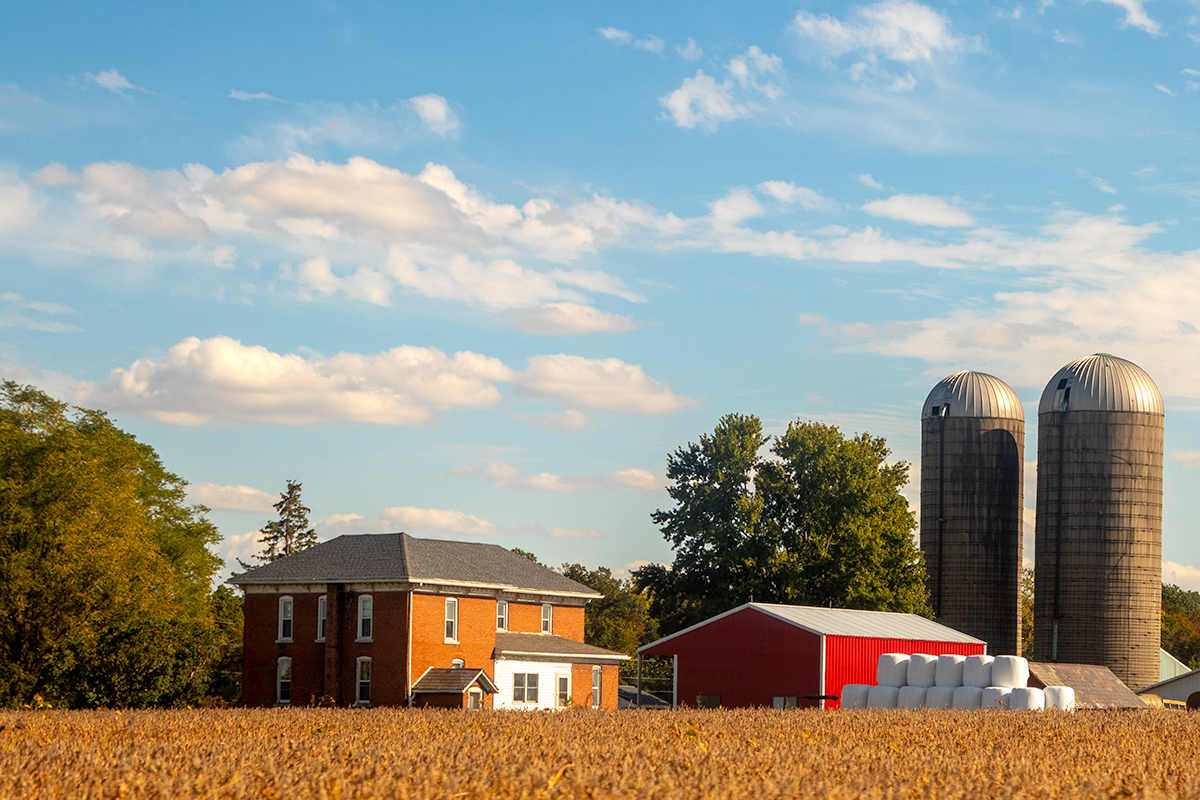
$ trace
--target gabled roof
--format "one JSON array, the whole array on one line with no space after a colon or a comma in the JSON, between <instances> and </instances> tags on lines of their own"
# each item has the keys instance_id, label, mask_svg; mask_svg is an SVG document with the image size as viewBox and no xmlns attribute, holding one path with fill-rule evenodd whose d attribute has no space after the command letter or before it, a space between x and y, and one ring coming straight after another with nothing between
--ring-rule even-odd
<instances>
[{"instance_id":1,"label":"gabled roof","mask_svg":"<svg viewBox=\"0 0 1200 800\"><path fill-rule=\"evenodd\" d=\"M1145 702L1126 686L1108 667L1086 664L1044 663L1032 661L1028 663L1030 675L1029 685L1034 688L1043 688L1054 685L1067 686L1074 689L1077 709L1147 708Z\"/></svg>"},{"instance_id":2,"label":"gabled roof","mask_svg":"<svg viewBox=\"0 0 1200 800\"><path fill-rule=\"evenodd\" d=\"M427 669L412 687L413 694L433 693L463 693L476 684L484 691L490 694L496 693L498 689L483 669L450 668L431 668Z\"/></svg>"},{"instance_id":3,"label":"gabled roof","mask_svg":"<svg viewBox=\"0 0 1200 800\"><path fill-rule=\"evenodd\" d=\"M234 577L228 582L240 586L274 584L371 582L404 582L476 586L499 589L594 598L602 596L593 590L498 545L414 538L404 533L344 535Z\"/></svg>"},{"instance_id":4,"label":"gabled roof","mask_svg":"<svg viewBox=\"0 0 1200 800\"><path fill-rule=\"evenodd\" d=\"M548 634L497 632L495 636L496 641L493 658L532 661L560 661L574 663L612 663L631 659L628 655Z\"/></svg>"},{"instance_id":5,"label":"gabled roof","mask_svg":"<svg viewBox=\"0 0 1200 800\"><path fill-rule=\"evenodd\" d=\"M641 647L638 652L645 652L678 637L730 615L749 609L768 615L814 634L866 638L882 638L979 644L987 644L981 640L914 614L760 603L748 603Z\"/></svg>"},{"instance_id":6,"label":"gabled roof","mask_svg":"<svg viewBox=\"0 0 1200 800\"><path fill-rule=\"evenodd\" d=\"M1155 693L1161 688L1184 682L1191 682L1200 676L1200 669L1196 669L1172 676L1139 690L1142 693L1146 692Z\"/></svg>"}]
</instances>

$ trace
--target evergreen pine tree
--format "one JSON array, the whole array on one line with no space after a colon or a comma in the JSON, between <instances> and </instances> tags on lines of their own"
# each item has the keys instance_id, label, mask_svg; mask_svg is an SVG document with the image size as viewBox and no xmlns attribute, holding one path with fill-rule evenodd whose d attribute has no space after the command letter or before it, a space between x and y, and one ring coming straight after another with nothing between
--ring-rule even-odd
<instances>
[{"instance_id":1,"label":"evergreen pine tree","mask_svg":"<svg viewBox=\"0 0 1200 800\"><path fill-rule=\"evenodd\" d=\"M288 479L286 491L280 494L280 501L273 506L279 514L279 519L268 523L261 529L259 542L264 545L263 551L256 557L260 562L269 563L311 547L317 543L316 531L309 527L308 516L310 510L301 503L301 483Z\"/></svg>"}]
</instances>

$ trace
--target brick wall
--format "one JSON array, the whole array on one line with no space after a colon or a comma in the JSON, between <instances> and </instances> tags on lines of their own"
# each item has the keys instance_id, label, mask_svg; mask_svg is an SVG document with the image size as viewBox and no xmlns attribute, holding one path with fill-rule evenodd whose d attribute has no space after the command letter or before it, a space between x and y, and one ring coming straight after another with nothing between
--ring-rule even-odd
<instances>
[{"instance_id":1,"label":"brick wall","mask_svg":"<svg viewBox=\"0 0 1200 800\"><path fill-rule=\"evenodd\" d=\"M243 704L247 706L272 706L276 704L277 660L281 657L292 657L291 705L306 705L320 700L324 690L324 645L316 642L318 593L247 593L244 604L243 663ZM293 601L293 634L291 643L277 643L280 597L289 596Z\"/></svg>"},{"instance_id":2,"label":"brick wall","mask_svg":"<svg viewBox=\"0 0 1200 800\"><path fill-rule=\"evenodd\" d=\"M347 590L344 594L343 611L340 627L342 639L341 670L341 695L339 705L351 705L356 702L358 685L357 677L358 657L368 657L372 659L371 706L400 706L406 704L409 690L407 647L408 643L408 593L401 591L356 592ZM372 641L357 642L359 597L368 593L373 599Z\"/></svg>"},{"instance_id":3,"label":"brick wall","mask_svg":"<svg viewBox=\"0 0 1200 800\"><path fill-rule=\"evenodd\" d=\"M462 658L466 668L480 668L494 676L492 656L495 645L496 619L496 600L491 598L458 597L458 644L445 643L444 636L446 596L415 593L413 597L414 617L412 666L414 682L429 667L451 667L453 659Z\"/></svg>"},{"instance_id":4,"label":"brick wall","mask_svg":"<svg viewBox=\"0 0 1200 800\"><path fill-rule=\"evenodd\" d=\"M581 664L573 664L572 669L572 703L575 708L592 708L592 683L593 665ZM602 665L601 670L601 709L614 711L617 707L618 667L614 665Z\"/></svg>"},{"instance_id":5,"label":"brick wall","mask_svg":"<svg viewBox=\"0 0 1200 800\"><path fill-rule=\"evenodd\" d=\"M573 641L584 642L584 609L580 607L554 606L552 620L553 634ZM508 606L509 612L508 631L518 633L541 633L542 604L510 602Z\"/></svg>"}]
</instances>

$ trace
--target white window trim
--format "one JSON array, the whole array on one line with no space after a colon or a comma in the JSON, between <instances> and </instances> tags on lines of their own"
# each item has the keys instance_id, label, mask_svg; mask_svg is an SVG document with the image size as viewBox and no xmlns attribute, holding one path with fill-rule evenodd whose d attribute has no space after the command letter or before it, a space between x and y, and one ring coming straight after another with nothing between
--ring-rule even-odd
<instances>
[{"instance_id":1,"label":"white window trim","mask_svg":"<svg viewBox=\"0 0 1200 800\"><path fill-rule=\"evenodd\" d=\"M592 683L591 702L593 708L600 708L602 705L603 677L602 668L598 666L593 666L592 673Z\"/></svg>"},{"instance_id":2,"label":"white window trim","mask_svg":"<svg viewBox=\"0 0 1200 800\"><path fill-rule=\"evenodd\" d=\"M373 642L374 623L373 602L372 595L367 594L358 596L357 638L356 636L356 642ZM363 636L363 608L366 603L370 603L371 607L371 613L369 618L371 622L371 635Z\"/></svg>"},{"instance_id":3,"label":"white window trim","mask_svg":"<svg viewBox=\"0 0 1200 800\"><path fill-rule=\"evenodd\" d=\"M457 598L450 597L445 599L445 609L443 631L445 634L445 627L446 623L453 622L453 636L444 636L444 643L455 644L459 643L458 635L459 629L459 603ZM451 608L453 608L453 617L451 617Z\"/></svg>"},{"instance_id":4,"label":"white window trim","mask_svg":"<svg viewBox=\"0 0 1200 800\"><path fill-rule=\"evenodd\" d=\"M454 658L451 662L451 669L465 669L465 660L461 658Z\"/></svg>"},{"instance_id":5,"label":"white window trim","mask_svg":"<svg viewBox=\"0 0 1200 800\"><path fill-rule=\"evenodd\" d=\"M555 707L561 709L570 707L572 699L572 682L570 673L556 673L554 677L554 697ZM559 682L565 678L567 682L566 700L566 704L560 704L559 691Z\"/></svg>"},{"instance_id":6,"label":"white window trim","mask_svg":"<svg viewBox=\"0 0 1200 800\"><path fill-rule=\"evenodd\" d=\"M327 597L323 595L318 598L317 629L317 635L316 642L324 642L325 638L327 619Z\"/></svg>"},{"instance_id":7,"label":"white window trim","mask_svg":"<svg viewBox=\"0 0 1200 800\"><path fill-rule=\"evenodd\" d=\"M294 683L294 673L289 679L289 698L286 700L282 699L282 680L285 669L290 670L292 667L292 659L289 657L282 657L277 659L276 686L276 705L291 705L291 684Z\"/></svg>"},{"instance_id":8,"label":"white window trim","mask_svg":"<svg viewBox=\"0 0 1200 800\"><path fill-rule=\"evenodd\" d=\"M536 706L540 705L540 699L543 689L539 673L533 672L514 673L512 704L519 707L524 706ZM527 699L529 688L527 680L531 674L535 678L538 685L535 690L539 695L532 700ZM516 688L516 680L517 675L523 676L523 682L522 691L525 693L526 699L517 700L515 696ZM553 686L552 691L556 693L557 689Z\"/></svg>"},{"instance_id":9,"label":"white window trim","mask_svg":"<svg viewBox=\"0 0 1200 800\"><path fill-rule=\"evenodd\" d=\"M354 690L356 699L354 704L362 706L367 706L371 705L370 697L373 687L373 666L371 677L367 682L368 686L368 700L364 701L360 699L361 677L362 664L366 661L369 665L372 661L371 657L360 657L356 659L356 666Z\"/></svg>"},{"instance_id":10,"label":"white window trim","mask_svg":"<svg viewBox=\"0 0 1200 800\"><path fill-rule=\"evenodd\" d=\"M508 631L509 608L507 600L497 600L497 631ZM503 622L501 625L501 618Z\"/></svg>"},{"instance_id":11,"label":"white window trim","mask_svg":"<svg viewBox=\"0 0 1200 800\"><path fill-rule=\"evenodd\" d=\"M295 604L292 597L286 595L280 597L278 602L277 621L277 643L283 643L292 642L295 634ZM284 604L288 603L289 615L286 619L291 622L291 635L284 637L284 624L285 620L284 611Z\"/></svg>"},{"instance_id":12,"label":"white window trim","mask_svg":"<svg viewBox=\"0 0 1200 800\"><path fill-rule=\"evenodd\" d=\"M554 608L552 604L542 604L541 609L541 633L553 634L553 617Z\"/></svg>"},{"instance_id":13,"label":"white window trim","mask_svg":"<svg viewBox=\"0 0 1200 800\"><path fill-rule=\"evenodd\" d=\"M481 689L477 687L471 687L467 693L468 697L467 708L472 710L472 700L478 699L479 709L483 709L483 693Z\"/></svg>"}]
</instances>

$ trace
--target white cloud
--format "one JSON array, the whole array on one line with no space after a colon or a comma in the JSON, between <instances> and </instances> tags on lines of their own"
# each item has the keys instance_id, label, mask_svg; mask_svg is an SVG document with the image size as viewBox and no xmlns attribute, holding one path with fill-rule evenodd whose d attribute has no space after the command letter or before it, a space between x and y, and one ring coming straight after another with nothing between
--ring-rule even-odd
<instances>
[{"instance_id":1,"label":"white cloud","mask_svg":"<svg viewBox=\"0 0 1200 800\"><path fill-rule=\"evenodd\" d=\"M357 514L336 514L321 520L316 527L324 534L392 532L411 531L476 535L491 535L498 532L497 525L476 516L453 510L401 506L386 508L375 517L367 518Z\"/></svg>"},{"instance_id":2,"label":"white cloud","mask_svg":"<svg viewBox=\"0 0 1200 800\"><path fill-rule=\"evenodd\" d=\"M126 89L152 94L149 90L134 85L124 76L115 69L96 74L84 73L83 78L85 82L92 83L119 94L123 93Z\"/></svg>"},{"instance_id":3,"label":"white cloud","mask_svg":"<svg viewBox=\"0 0 1200 800\"><path fill-rule=\"evenodd\" d=\"M319 257L303 263L293 270L288 264L281 265L278 274L279 278L298 284L302 287L297 296L302 300L311 301L318 295L326 297L342 292L352 299L383 306L389 306L392 283L384 274L365 266L359 266L355 272L345 277L335 274L327 258Z\"/></svg>"},{"instance_id":4,"label":"white cloud","mask_svg":"<svg viewBox=\"0 0 1200 800\"><path fill-rule=\"evenodd\" d=\"M530 417L522 416L518 418L526 421L533 427L555 433L576 433L588 430L592 427L590 419L583 413L576 410L571 409L560 412L547 412Z\"/></svg>"},{"instance_id":5,"label":"white cloud","mask_svg":"<svg viewBox=\"0 0 1200 800\"><path fill-rule=\"evenodd\" d=\"M910 0L886 0L881 3L858 9L856 22L844 22L825 14L818 16L806 11L797 12L792 27L800 37L811 42L828 57L835 58L856 51L862 51L900 62L931 61L938 53L952 53L964 49L968 42L951 35L948 20L936 10Z\"/></svg>"},{"instance_id":6,"label":"white cloud","mask_svg":"<svg viewBox=\"0 0 1200 800\"><path fill-rule=\"evenodd\" d=\"M703 55L703 51L693 38L688 37L686 45L676 47L676 52L685 60L692 61L699 60Z\"/></svg>"},{"instance_id":7,"label":"white cloud","mask_svg":"<svg viewBox=\"0 0 1200 800\"><path fill-rule=\"evenodd\" d=\"M1057 30L1053 30L1053 38L1055 42L1062 44L1071 44L1075 45L1082 44L1081 38L1077 34L1071 33L1065 34Z\"/></svg>"},{"instance_id":8,"label":"white cloud","mask_svg":"<svg viewBox=\"0 0 1200 800\"><path fill-rule=\"evenodd\" d=\"M730 79L719 83L700 69L694 77L684 79L679 89L659 98L660 104L664 106L677 126L688 129L698 128L713 131L720 122L749 117L750 111L735 101L732 94L733 83Z\"/></svg>"},{"instance_id":9,"label":"white cloud","mask_svg":"<svg viewBox=\"0 0 1200 800\"><path fill-rule=\"evenodd\" d=\"M1150 18L1146 12L1141 0L1099 0L1104 3L1117 6L1125 11L1125 15L1121 23L1122 27L1135 27L1143 30L1153 35L1159 35L1161 31L1161 24Z\"/></svg>"},{"instance_id":10,"label":"white cloud","mask_svg":"<svg viewBox=\"0 0 1200 800\"><path fill-rule=\"evenodd\" d=\"M516 466L505 462L489 462L485 464L467 464L452 469L448 474L453 477L478 477L502 489L530 490L557 493L584 494L593 494L607 489L604 478L597 476L563 476L546 473L531 474Z\"/></svg>"},{"instance_id":11,"label":"white cloud","mask_svg":"<svg viewBox=\"0 0 1200 800\"><path fill-rule=\"evenodd\" d=\"M287 102L264 92L250 93L239 90L230 90L229 98L245 101L256 100L263 100L277 102Z\"/></svg>"},{"instance_id":12,"label":"white cloud","mask_svg":"<svg viewBox=\"0 0 1200 800\"><path fill-rule=\"evenodd\" d=\"M611 473L610 478L614 481L628 487L650 491L658 491L664 488L665 481L651 472L637 468L629 468Z\"/></svg>"},{"instance_id":13,"label":"white cloud","mask_svg":"<svg viewBox=\"0 0 1200 800\"><path fill-rule=\"evenodd\" d=\"M595 529L588 529L557 527L550 531L549 535L554 538L569 538L573 539L586 538L607 538L607 534Z\"/></svg>"},{"instance_id":14,"label":"white cloud","mask_svg":"<svg viewBox=\"0 0 1200 800\"><path fill-rule=\"evenodd\" d=\"M818 210L835 208L837 204L814 190L789 182L777 181L760 182L757 187L760 191L771 196L784 203L796 203L806 210Z\"/></svg>"},{"instance_id":15,"label":"white cloud","mask_svg":"<svg viewBox=\"0 0 1200 800\"><path fill-rule=\"evenodd\" d=\"M447 136L455 133L459 130L460 124L455 112L451 109L445 97L432 93L411 98L408 102L417 113L423 125L432 132L440 136Z\"/></svg>"},{"instance_id":16,"label":"white cloud","mask_svg":"<svg viewBox=\"0 0 1200 800\"><path fill-rule=\"evenodd\" d=\"M661 54L665 48L665 43L663 39L654 35L648 35L644 37L636 40L632 43L635 48L643 49L654 53Z\"/></svg>"},{"instance_id":17,"label":"white cloud","mask_svg":"<svg viewBox=\"0 0 1200 800\"><path fill-rule=\"evenodd\" d=\"M881 190L885 187L869 174L862 174L855 177L862 184L871 188Z\"/></svg>"},{"instance_id":18,"label":"white cloud","mask_svg":"<svg viewBox=\"0 0 1200 800\"><path fill-rule=\"evenodd\" d=\"M597 28L597 32L607 40L616 42L622 44L628 44L632 42L632 34L628 31L613 27Z\"/></svg>"},{"instance_id":19,"label":"white cloud","mask_svg":"<svg viewBox=\"0 0 1200 800\"><path fill-rule=\"evenodd\" d=\"M870 214L913 223L938 227L963 227L972 225L975 221L965 211L950 204L940 197L925 195L896 195L886 199L870 201L863 205L863 210Z\"/></svg>"},{"instance_id":20,"label":"white cloud","mask_svg":"<svg viewBox=\"0 0 1200 800\"><path fill-rule=\"evenodd\" d=\"M79 327L53 319L47 319L44 315L54 316L71 314L75 311L65 304L34 301L29 301L19 294L12 292L0 292L0 328L20 328L42 332L61 333L81 331Z\"/></svg>"},{"instance_id":21,"label":"white cloud","mask_svg":"<svg viewBox=\"0 0 1200 800\"><path fill-rule=\"evenodd\" d=\"M138 414L170 425L233 424L261 424L308 425L335 420L388 425L416 425L430 422L437 410L492 407L500 402L501 394L495 383L513 380L513 371L496 359L465 351L450 357L435 349L403 346L373 355L342 353L327 359L275 353L261 346L247 346L226 336L202 340L191 336L173 347L160 360L142 359L127 368L114 369L105 383L81 383L74 402Z\"/></svg>"},{"instance_id":22,"label":"white cloud","mask_svg":"<svg viewBox=\"0 0 1200 800\"><path fill-rule=\"evenodd\" d=\"M1163 561L1163 582L1176 585L1183 589L1191 591L1200 591L1200 568L1171 561Z\"/></svg>"},{"instance_id":23,"label":"white cloud","mask_svg":"<svg viewBox=\"0 0 1200 800\"><path fill-rule=\"evenodd\" d=\"M1076 170L1077 176L1091 184L1097 189L1108 194L1117 194L1117 190L1102 179L1089 173L1087 170L1080 168Z\"/></svg>"},{"instance_id":24,"label":"white cloud","mask_svg":"<svg viewBox=\"0 0 1200 800\"><path fill-rule=\"evenodd\" d=\"M782 90L773 82L760 83L759 79L767 75L773 75L779 77L783 75L783 63L780 57L766 53L756 46L750 46L746 53L732 58L726 68L743 89L753 89L771 99L776 99L782 95Z\"/></svg>"},{"instance_id":25,"label":"white cloud","mask_svg":"<svg viewBox=\"0 0 1200 800\"><path fill-rule=\"evenodd\" d=\"M521 394L558 403L568 408L610 411L636 415L654 415L671 413L698 404L698 400L677 395L665 384L646 375L640 366L628 364L617 359L590 359L578 356L560 354L536 356L530 359L526 370L517 377L516 386Z\"/></svg>"},{"instance_id":26,"label":"white cloud","mask_svg":"<svg viewBox=\"0 0 1200 800\"><path fill-rule=\"evenodd\" d=\"M1171 90L1167 87L1161 84L1154 84L1154 88L1172 97L1178 96Z\"/></svg>"},{"instance_id":27,"label":"white cloud","mask_svg":"<svg viewBox=\"0 0 1200 800\"><path fill-rule=\"evenodd\" d=\"M578 335L596 332L612 333L632 330L635 326L631 317L608 313L586 305L570 302L555 302L529 308L513 309L500 315L515 329L528 333L546 335Z\"/></svg>"},{"instance_id":28,"label":"white cloud","mask_svg":"<svg viewBox=\"0 0 1200 800\"><path fill-rule=\"evenodd\" d=\"M1173 449L1171 455L1182 469L1196 469L1200 468L1200 451Z\"/></svg>"},{"instance_id":29,"label":"white cloud","mask_svg":"<svg viewBox=\"0 0 1200 800\"><path fill-rule=\"evenodd\" d=\"M266 514L274 514L273 504L278 501L278 497L259 489L243 485L229 486L205 482L188 485L187 490L188 501L217 509L252 512Z\"/></svg>"}]
</instances>

